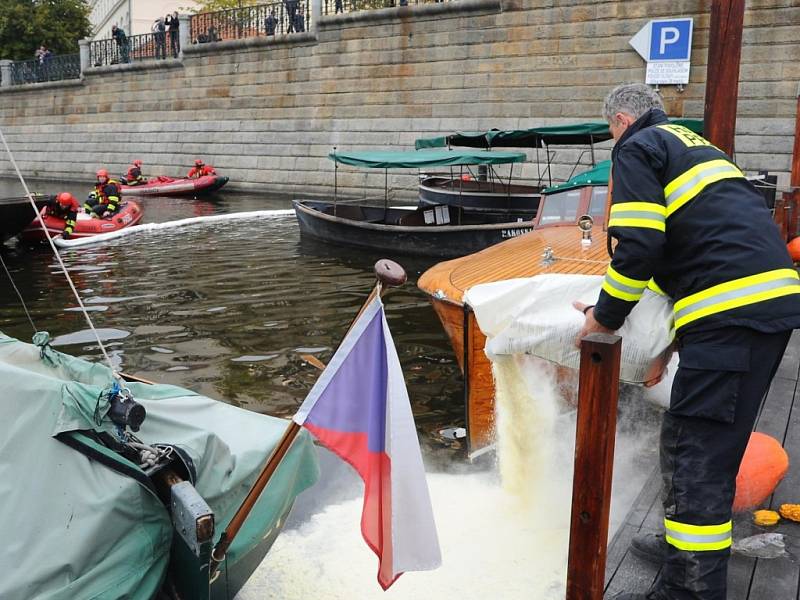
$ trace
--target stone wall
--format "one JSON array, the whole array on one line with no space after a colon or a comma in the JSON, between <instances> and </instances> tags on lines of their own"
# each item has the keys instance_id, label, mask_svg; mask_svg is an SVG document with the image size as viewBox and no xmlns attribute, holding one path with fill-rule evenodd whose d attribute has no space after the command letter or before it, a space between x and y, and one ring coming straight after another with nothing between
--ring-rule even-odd
<instances>
[{"instance_id":1,"label":"stone wall","mask_svg":"<svg viewBox=\"0 0 800 600\"><path fill-rule=\"evenodd\" d=\"M132 158L144 159L147 174L183 174L196 157L202 157L232 179L231 187L296 194L326 194L333 188L333 168L326 156L335 145L340 149L413 148L414 138L462 130L523 127L598 119L604 95L614 83L644 79L644 63L627 42L652 17L695 16L691 81L681 93L673 85L661 88L671 116L702 117L710 2L691 0L592 1L588 0L462 0L316 18L317 31L272 39L262 38L188 46L181 60L87 69L82 81L65 84L41 84L0 90L0 124L25 175L89 180L100 165L121 173ZM749 0L745 23L737 132L737 161L746 170L789 171L800 68L800 2L796 0ZM372 195L383 192L384 175L340 167L337 179L339 189L349 194ZM582 149L557 149L554 175L564 178L572 169ZM389 184L399 196L413 197L416 174L392 174ZM8 158L1 153L0 174L11 174ZM534 163L525 167L525 177L538 177ZM597 156L608 156L608 142Z\"/></svg>"}]
</instances>

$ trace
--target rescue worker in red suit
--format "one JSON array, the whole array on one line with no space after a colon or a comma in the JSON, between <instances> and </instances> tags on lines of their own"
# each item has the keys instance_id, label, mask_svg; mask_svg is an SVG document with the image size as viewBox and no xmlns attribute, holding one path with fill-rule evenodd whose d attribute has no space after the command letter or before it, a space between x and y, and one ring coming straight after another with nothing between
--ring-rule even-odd
<instances>
[{"instance_id":1,"label":"rescue worker in red suit","mask_svg":"<svg viewBox=\"0 0 800 600\"><path fill-rule=\"evenodd\" d=\"M147 182L146 178L142 174L141 168L143 164L141 160L137 159L133 161L132 166L128 170L124 178L124 182L126 185L133 186Z\"/></svg>"},{"instance_id":2,"label":"rescue worker in red suit","mask_svg":"<svg viewBox=\"0 0 800 600\"><path fill-rule=\"evenodd\" d=\"M187 177L191 179L192 178L198 178L204 176L212 175L216 175L216 172L213 167L209 165L205 165L201 159L197 159L195 162L195 166L188 172Z\"/></svg>"},{"instance_id":3,"label":"rescue worker in red suit","mask_svg":"<svg viewBox=\"0 0 800 600\"><path fill-rule=\"evenodd\" d=\"M69 239L73 233L76 225L77 215L81 208L80 203L75 199L73 195L67 192L64 192L57 195L48 206L48 213L59 218L63 218L65 223L62 233L63 239Z\"/></svg>"},{"instance_id":4,"label":"rescue worker in red suit","mask_svg":"<svg viewBox=\"0 0 800 600\"><path fill-rule=\"evenodd\" d=\"M85 213L90 214L94 217L102 217L112 215L118 211L120 204L120 186L119 182L109 177L108 171L104 169L97 170L97 182L94 191L90 193L89 197L84 205Z\"/></svg>"},{"instance_id":5,"label":"rescue worker in red suit","mask_svg":"<svg viewBox=\"0 0 800 600\"><path fill-rule=\"evenodd\" d=\"M573 303L586 317L579 338L593 332L614 332L620 327L648 287L673 299L676 339L680 360L661 427L660 462L662 479L663 533L640 533L631 541L632 552L662 564L657 578L648 593L625 592L617 600L727 600L727 566L732 542L732 507L737 473L760 406L780 362L793 328L800 328L800 279L763 197L727 155L699 135L667 119L658 93L642 83L618 85L606 98L603 112L615 141L612 156L613 189L607 233L618 240L595 306Z\"/></svg>"}]
</instances>

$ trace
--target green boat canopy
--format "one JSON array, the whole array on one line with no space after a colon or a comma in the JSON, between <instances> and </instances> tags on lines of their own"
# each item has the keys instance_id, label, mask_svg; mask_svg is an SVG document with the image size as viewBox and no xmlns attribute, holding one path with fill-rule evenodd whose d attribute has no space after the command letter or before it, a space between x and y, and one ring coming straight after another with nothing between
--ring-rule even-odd
<instances>
[{"instance_id":1,"label":"green boat canopy","mask_svg":"<svg viewBox=\"0 0 800 600\"><path fill-rule=\"evenodd\" d=\"M8 567L0 580L0 598L105 599L151 600L157 595L169 563L173 529L169 514L141 467L99 443L96 435L116 429L108 416L109 402L102 394L112 380L111 370L101 364L88 362L53 350L49 345L28 345L0 333L0 375L4 388L0 401L0 496L4 505L0 515ZM145 444L171 443L191 459L196 477L194 486L215 513L215 543L286 430L287 421L243 410L172 385L129 383L128 388L148 412L138 436ZM231 573L267 535L278 532L295 497L315 482L319 473L315 448L307 432L302 432L287 453L229 550L220 580L231 586ZM197 571L198 587L208 580L208 574Z\"/></svg>"},{"instance_id":2,"label":"green boat canopy","mask_svg":"<svg viewBox=\"0 0 800 600\"><path fill-rule=\"evenodd\" d=\"M452 146L463 147L486 148L528 147L533 148L554 145L579 145L597 143L609 140L612 137L607 123L603 121L541 127L521 130L500 130L496 129L480 132L458 132L450 135L431 138L420 138L415 141L415 149L438 148ZM678 118L669 120L673 123L684 126L696 133L703 134L703 120Z\"/></svg>"},{"instance_id":3,"label":"green boat canopy","mask_svg":"<svg viewBox=\"0 0 800 600\"><path fill-rule=\"evenodd\" d=\"M503 164L524 162L527 158L525 153L517 152L457 151L439 150L428 150L426 151L384 151L342 152L332 153L327 156L338 163L359 167L387 169L396 168L420 168L440 166L477 165Z\"/></svg>"},{"instance_id":4,"label":"green boat canopy","mask_svg":"<svg viewBox=\"0 0 800 600\"><path fill-rule=\"evenodd\" d=\"M595 186L608 185L610 175L611 161L607 160L599 163L593 168L589 170L576 175L565 182L545 189L541 192L546 195L586 186L591 185Z\"/></svg>"}]
</instances>

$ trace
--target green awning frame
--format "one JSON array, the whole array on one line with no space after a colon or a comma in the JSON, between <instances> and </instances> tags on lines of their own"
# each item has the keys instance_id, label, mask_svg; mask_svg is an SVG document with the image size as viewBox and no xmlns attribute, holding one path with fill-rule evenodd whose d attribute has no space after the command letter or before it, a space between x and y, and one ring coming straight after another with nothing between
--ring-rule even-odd
<instances>
[{"instance_id":1,"label":"green awning frame","mask_svg":"<svg viewBox=\"0 0 800 600\"><path fill-rule=\"evenodd\" d=\"M581 145L603 142L612 138L607 122L602 121L550 126L519 130L500 130L496 129L480 132L459 132L445 136L416 139L415 146L416 150L448 147L499 148L539 148L551 145ZM696 133L703 135L703 121L696 119L677 118L669 119L671 123L684 126Z\"/></svg>"},{"instance_id":2,"label":"green awning frame","mask_svg":"<svg viewBox=\"0 0 800 600\"><path fill-rule=\"evenodd\" d=\"M359 167L379 169L412 168L420 168L446 166L473 165L488 165L505 164L525 162L527 158L526 154L521 152L492 152L476 150L471 151L426 150L424 151L380 151L340 152L330 153L327 157L337 163Z\"/></svg>"},{"instance_id":3,"label":"green awning frame","mask_svg":"<svg viewBox=\"0 0 800 600\"><path fill-rule=\"evenodd\" d=\"M609 181L610 176L611 160L606 160L599 163L592 169L585 171L571 178L566 182L549 187L543 190L542 194L547 195L586 186L607 186Z\"/></svg>"}]
</instances>

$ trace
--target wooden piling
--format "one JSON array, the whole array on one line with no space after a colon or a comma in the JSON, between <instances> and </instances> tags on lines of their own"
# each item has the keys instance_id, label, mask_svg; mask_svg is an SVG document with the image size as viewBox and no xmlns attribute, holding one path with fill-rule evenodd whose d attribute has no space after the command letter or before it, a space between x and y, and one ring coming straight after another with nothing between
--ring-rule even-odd
<instances>
[{"instance_id":1,"label":"wooden piling","mask_svg":"<svg viewBox=\"0 0 800 600\"><path fill-rule=\"evenodd\" d=\"M581 341L581 355L579 381L579 393L568 566L566 600L602 600L603 595L610 509L621 349L621 337L609 334L595 333L587 336Z\"/></svg>"},{"instance_id":2,"label":"wooden piling","mask_svg":"<svg viewBox=\"0 0 800 600\"><path fill-rule=\"evenodd\" d=\"M706 82L704 116L704 136L729 156L733 156L737 108L742 34L745 4L745 0L712 0Z\"/></svg>"}]
</instances>

